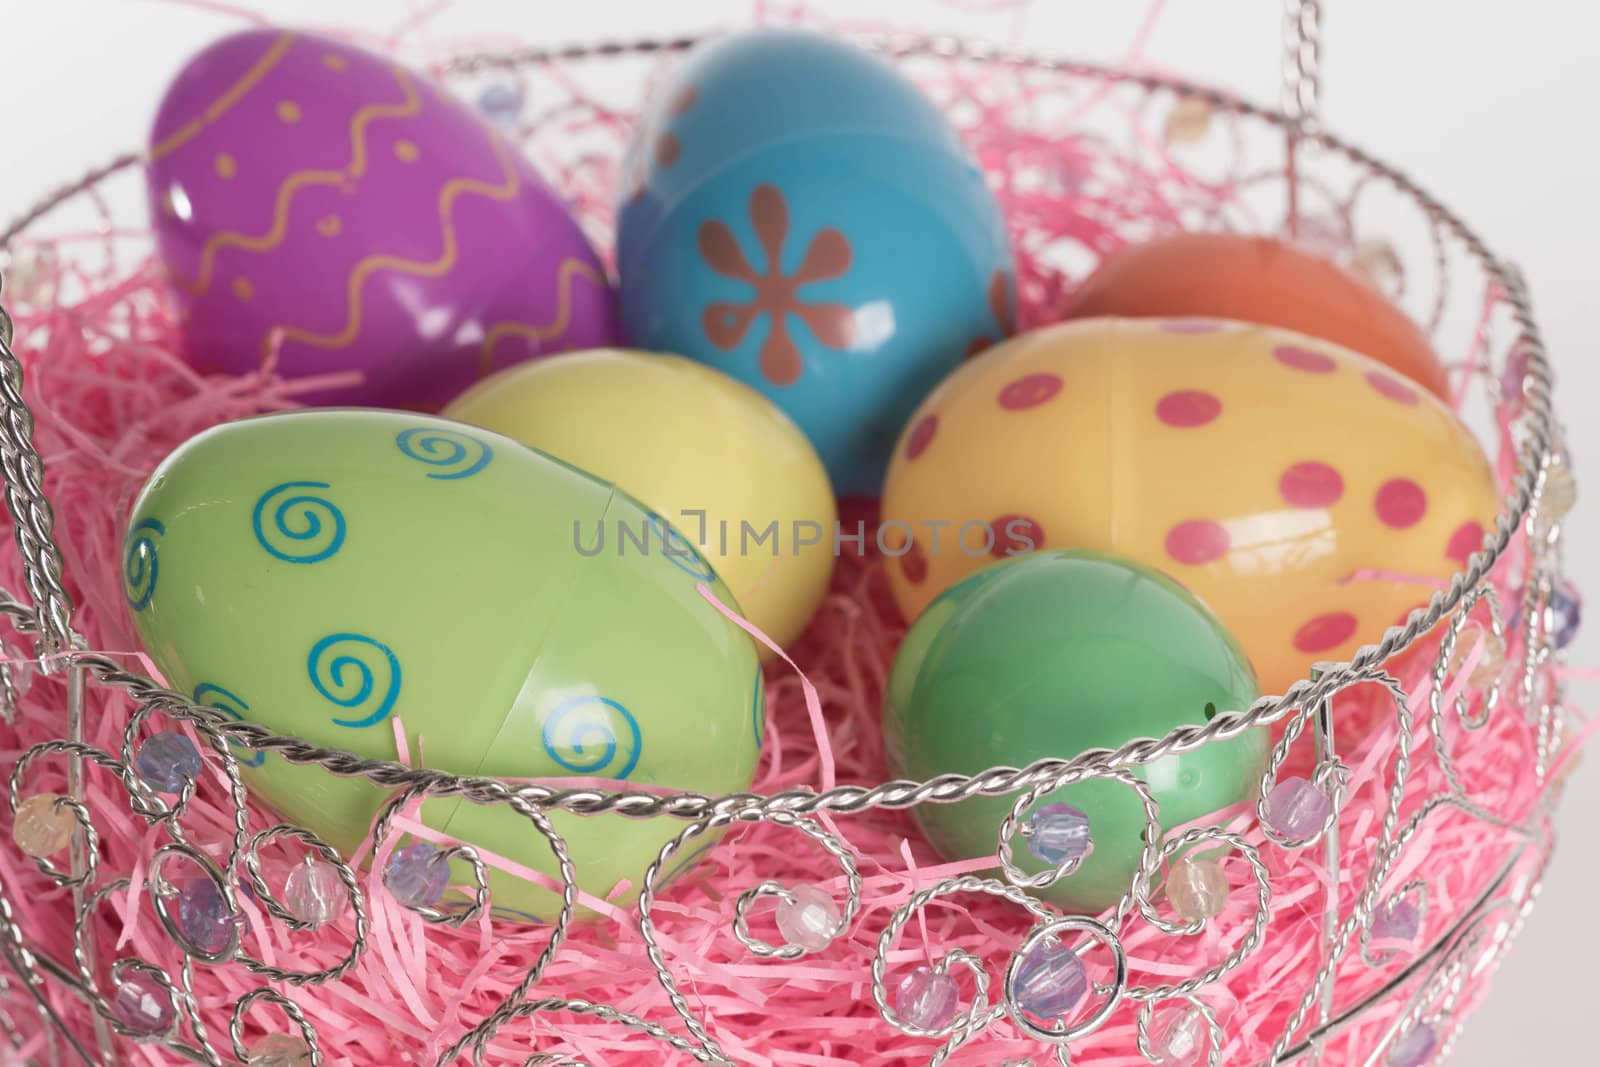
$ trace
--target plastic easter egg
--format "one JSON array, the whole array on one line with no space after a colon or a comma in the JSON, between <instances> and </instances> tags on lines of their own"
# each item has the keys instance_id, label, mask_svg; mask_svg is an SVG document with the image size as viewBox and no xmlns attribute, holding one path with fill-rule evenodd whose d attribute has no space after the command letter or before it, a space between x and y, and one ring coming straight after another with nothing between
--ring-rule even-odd
<instances>
[{"instance_id":1,"label":"plastic easter egg","mask_svg":"<svg viewBox=\"0 0 1600 1067\"><path fill-rule=\"evenodd\" d=\"M788 413L815 444L837 491L852 495L877 493L892 444L912 408L967 353L1011 332L1014 271L1001 215L982 173L938 110L892 67L854 46L802 30L764 29L715 39L689 55L657 95L635 138L626 167L632 176L619 221L620 298L625 332L633 344L701 360L763 391Z\"/></svg>"},{"instance_id":2,"label":"plastic easter egg","mask_svg":"<svg viewBox=\"0 0 1600 1067\"><path fill-rule=\"evenodd\" d=\"M270 363L289 379L342 374L348 378L302 395L315 403L346 403L432 410L495 369L542 354L610 342L616 329L613 296L603 267L563 203L518 151L487 123L419 75L391 61L326 38L273 28L225 36L192 58L168 88L153 125L146 165L153 229L185 327L185 357L202 371L244 375Z\"/></svg>"},{"instance_id":3,"label":"plastic easter egg","mask_svg":"<svg viewBox=\"0 0 1600 1067\"><path fill-rule=\"evenodd\" d=\"M735 595L749 620L779 645L787 645L803 631L824 596L833 565L836 510L829 482L814 449L792 421L763 395L707 366L675 356L606 348L565 355L508 369L479 384L445 408L447 417L491 429L562 458L618 486L671 520L699 550Z\"/></svg>"},{"instance_id":4,"label":"plastic easter egg","mask_svg":"<svg viewBox=\"0 0 1600 1067\"><path fill-rule=\"evenodd\" d=\"M1100 319L1063 324L1016 338L966 363L927 398L897 449L883 499L886 535L899 555L888 563L891 588L904 614L912 619L941 591L995 557L1008 558L1042 548L1085 548L1118 553L1171 574L1201 597L1240 639L1268 691L1281 692L1321 660L1344 661L1431 594L1433 583L1454 573L1478 547L1497 510L1497 494L1489 464L1470 432L1432 395L1359 354L1288 331L1222 321Z\"/></svg>"},{"instance_id":5,"label":"plastic easter egg","mask_svg":"<svg viewBox=\"0 0 1600 1067\"><path fill-rule=\"evenodd\" d=\"M886 700L885 728L893 771L919 780L950 772L973 774L997 765L1022 767L1042 758L1070 758L1091 748L1113 749L1134 738L1161 737L1180 724L1202 724L1219 711L1244 710L1260 695L1243 651L1215 615L1173 580L1147 567L1096 553L1044 551L973 574L936 599L910 629L894 662ZM1090 851L1075 870L1039 893L1063 907L1094 913L1112 906L1131 886L1148 828L1142 802L1131 786L1095 779L1074 784L1041 797L1028 812L1063 803L1087 817ZM1150 787L1165 831L1245 800L1259 786L1270 742L1266 730L1253 731L1133 770ZM1014 795L917 806L915 815L932 845L949 860L994 855L1001 823L1018 797ZM1060 859L1019 839L1013 841L1013 862L1030 874L1053 869Z\"/></svg>"},{"instance_id":6,"label":"plastic easter egg","mask_svg":"<svg viewBox=\"0 0 1600 1067\"><path fill-rule=\"evenodd\" d=\"M1449 395L1448 375L1424 332L1403 310L1365 280L1329 260L1271 238L1229 233L1180 233L1126 248L1110 256L1074 293L1061 317L1068 319L1109 316L1175 318L1186 316L1239 320L1289 329L1351 349L1389 366L1442 398Z\"/></svg>"},{"instance_id":7,"label":"plastic easter egg","mask_svg":"<svg viewBox=\"0 0 1600 1067\"><path fill-rule=\"evenodd\" d=\"M759 665L750 639L697 591L702 583L731 607L737 603L681 535L618 489L498 434L426 416L389 412L332 410L264 416L216 427L184 443L152 474L129 519L124 586L139 636L171 686L228 715L370 758L396 760L398 729L413 762L450 772L517 778L603 778L638 785L721 792L749 787L756 763L762 726ZM251 792L348 854L364 835L385 794L367 782L240 751ZM635 892L660 846L681 828L667 821L551 815L569 844L582 889L603 897L623 878ZM450 798L425 803L422 820L437 829L546 873L557 870L551 851L527 820L506 808ZM555 914L555 895L508 874L492 879L496 905L549 918ZM611 547L624 526L635 539Z\"/></svg>"}]
</instances>

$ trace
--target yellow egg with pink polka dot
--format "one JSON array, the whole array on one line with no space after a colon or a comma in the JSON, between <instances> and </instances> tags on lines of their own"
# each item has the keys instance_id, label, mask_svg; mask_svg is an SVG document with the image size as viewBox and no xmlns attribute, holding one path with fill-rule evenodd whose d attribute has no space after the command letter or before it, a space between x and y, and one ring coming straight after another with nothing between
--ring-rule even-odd
<instances>
[{"instance_id":1,"label":"yellow egg with pink polka dot","mask_svg":"<svg viewBox=\"0 0 1600 1067\"><path fill-rule=\"evenodd\" d=\"M1281 692L1321 660L1345 660L1431 596L1432 584L1461 568L1491 525L1499 504L1490 464L1467 428L1437 398L1362 355L1290 331L1218 320L1139 320L1107 318L1062 324L1014 338L965 363L925 400L899 440L882 499L890 585L904 615L914 617L941 592L980 567L1044 547L1108 550L1166 571L1207 602L1244 644L1267 692Z\"/></svg>"}]
</instances>

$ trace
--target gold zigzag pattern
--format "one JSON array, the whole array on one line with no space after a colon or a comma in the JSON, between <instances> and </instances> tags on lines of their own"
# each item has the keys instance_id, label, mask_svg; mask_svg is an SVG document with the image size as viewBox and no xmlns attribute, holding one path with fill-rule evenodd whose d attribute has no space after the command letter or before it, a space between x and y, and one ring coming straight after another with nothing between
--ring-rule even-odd
<instances>
[{"instance_id":1,"label":"gold zigzag pattern","mask_svg":"<svg viewBox=\"0 0 1600 1067\"><path fill-rule=\"evenodd\" d=\"M377 271L388 270L424 277L438 277L448 272L455 264L458 254L458 244L451 210L456 197L468 193L476 193L504 203L515 195L521 183L498 135L490 132L489 140L502 169L503 181L495 185L473 178L454 178L441 188L437 205L444 246L440 256L431 261L411 260L383 253L367 256L356 264L347 280L347 318L342 329L334 333L317 333L290 326L274 327L263 339L263 352L268 355L279 338L284 342L295 341L321 348L336 349L348 346L359 336L362 323L362 291L366 278Z\"/></svg>"},{"instance_id":2,"label":"gold zigzag pattern","mask_svg":"<svg viewBox=\"0 0 1600 1067\"><path fill-rule=\"evenodd\" d=\"M205 127L214 122L227 112L279 62L296 37L292 32L280 35L256 63L236 82L202 112L201 116L189 121L150 150L148 158L151 162L161 159L197 136Z\"/></svg>"},{"instance_id":3,"label":"gold zigzag pattern","mask_svg":"<svg viewBox=\"0 0 1600 1067\"><path fill-rule=\"evenodd\" d=\"M338 185L362 177L368 164L367 127L376 119L411 117L420 110L421 100L410 79L401 68L395 67L392 72L404 95L403 102L371 105L358 111L352 118L350 126L351 159L348 165L340 170L307 169L290 174L280 185L276 193L273 220L269 230L256 236L236 231L220 231L207 240L202 252L199 276L192 281L173 272L173 281L195 295L205 292L213 281L216 257L223 248L234 247L253 253L263 253L274 249L286 236L292 199L301 188L320 185Z\"/></svg>"},{"instance_id":4,"label":"gold zigzag pattern","mask_svg":"<svg viewBox=\"0 0 1600 1067\"><path fill-rule=\"evenodd\" d=\"M570 324L574 299L574 277L582 276L601 288L608 284L607 280L587 262L574 257L564 260L558 269L557 282L559 303L556 315L550 324L542 326L513 321L497 323L488 331L480 351L479 367L480 377L487 376L492 368L493 349L502 339L512 336L527 337L536 342L543 342L562 335Z\"/></svg>"}]
</instances>

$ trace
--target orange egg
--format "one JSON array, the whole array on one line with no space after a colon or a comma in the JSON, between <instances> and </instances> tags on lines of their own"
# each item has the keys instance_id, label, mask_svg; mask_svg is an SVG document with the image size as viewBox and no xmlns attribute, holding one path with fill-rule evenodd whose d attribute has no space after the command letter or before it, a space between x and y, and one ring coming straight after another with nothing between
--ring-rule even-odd
<instances>
[{"instance_id":1,"label":"orange egg","mask_svg":"<svg viewBox=\"0 0 1600 1067\"><path fill-rule=\"evenodd\" d=\"M1126 248L1108 258L1074 293L1061 317L1065 319L1113 316L1142 318L1193 316L1230 319L1281 327L1344 346L1387 365L1440 396L1448 396L1447 374L1423 331L1404 311L1366 281L1330 261L1272 239L1237 234L1180 233Z\"/></svg>"},{"instance_id":2,"label":"orange egg","mask_svg":"<svg viewBox=\"0 0 1600 1067\"><path fill-rule=\"evenodd\" d=\"M1282 692L1320 660L1346 661L1360 645L1375 642L1480 547L1499 504L1490 465L1472 435L1438 399L1374 361L1323 341L1268 327L1215 320L1096 319L1058 325L1012 339L965 363L926 399L898 443L883 496L882 527L891 589L903 613L912 619L943 590L982 567L1042 548L1110 551L1169 573L1206 602L1242 642L1268 692Z\"/></svg>"}]
</instances>

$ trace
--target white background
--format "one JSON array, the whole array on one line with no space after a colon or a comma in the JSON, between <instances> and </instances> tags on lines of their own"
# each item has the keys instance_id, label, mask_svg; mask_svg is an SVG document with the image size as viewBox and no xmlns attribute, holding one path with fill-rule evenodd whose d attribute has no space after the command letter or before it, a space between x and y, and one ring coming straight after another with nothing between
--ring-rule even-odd
<instances>
[{"instance_id":1,"label":"white background","mask_svg":"<svg viewBox=\"0 0 1600 1067\"><path fill-rule=\"evenodd\" d=\"M1326 0L1325 109L1328 126L1409 171L1476 227L1494 248L1524 266L1560 379L1558 395L1580 477L1600 471L1600 422L1591 415L1600 380L1593 307L1600 222L1600 122L1593 85L1600 5L1561 0ZM164 82L189 53L239 20L191 6L142 0L0 0L0 217L9 218L40 193L120 150L139 146ZM1561 815L1562 844L1543 899L1499 979L1495 995L1469 1026L1453 1062L1462 1067L1594 1063L1595 971L1600 954L1595 886L1600 883L1594 815L1600 808L1600 772L1590 766L1576 774ZM965 31L1049 51L1108 61L1122 58L1148 5L1142 0L1036 0L1026 17L982 12L993 0L947 5L930 0L824 0L816 6L853 18L877 15L906 27ZM461 0L430 24L442 35L496 27L525 41L546 43L705 28L737 21L752 10L752 0L499 0ZM1146 56L1152 61L1263 100L1276 101L1280 20L1279 0L1176 0L1165 9ZM391 30L422 3L259 0L249 6L279 21ZM1595 619L1572 650L1574 663L1600 664L1600 552L1582 550L1597 529L1598 489L1580 503L1571 527L1570 571L1589 592Z\"/></svg>"}]
</instances>

